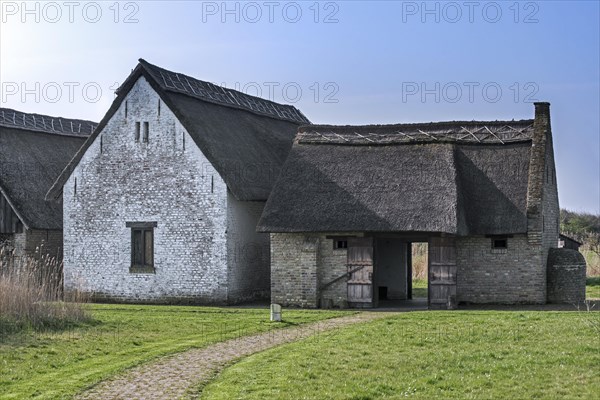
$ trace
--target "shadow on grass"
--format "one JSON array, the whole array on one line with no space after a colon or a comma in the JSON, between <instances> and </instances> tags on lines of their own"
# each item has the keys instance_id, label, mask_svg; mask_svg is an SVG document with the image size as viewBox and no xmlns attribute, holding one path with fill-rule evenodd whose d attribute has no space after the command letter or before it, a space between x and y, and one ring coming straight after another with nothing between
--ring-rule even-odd
<instances>
[{"instance_id":1,"label":"shadow on grass","mask_svg":"<svg viewBox=\"0 0 600 400\"><path fill-rule=\"evenodd\" d=\"M586 286L600 286L600 276L595 276L597 277L590 277L586 278Z\"/></svg>"}]
</instances>

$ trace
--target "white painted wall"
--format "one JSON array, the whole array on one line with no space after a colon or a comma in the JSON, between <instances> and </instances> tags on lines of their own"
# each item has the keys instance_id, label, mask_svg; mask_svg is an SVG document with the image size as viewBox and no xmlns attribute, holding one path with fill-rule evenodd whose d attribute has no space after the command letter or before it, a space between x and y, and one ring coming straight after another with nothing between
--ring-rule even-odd
<instances>
[{"instance_id":1,"label":"white painted wall","mask_svg":"<svg viewBox=\"0 0 600 400\"><path fill-rule=\"evenodd\" d=\"M113 117L88 149L64 187L63 195L64 215L64 266L66 291L78 288L94 293L97 297L117 300L223 302L227 301L227 186L196 145L170 109L162 101L158 112L159 96L142 76L136 83ZM158 225L155 231L155 274L137 274L129 272L131 253L131 229L126 227L126 221L156 221ZM135 142L135 121L148 121L150 126L149 143Z\"/></svg>"}]
</instances>

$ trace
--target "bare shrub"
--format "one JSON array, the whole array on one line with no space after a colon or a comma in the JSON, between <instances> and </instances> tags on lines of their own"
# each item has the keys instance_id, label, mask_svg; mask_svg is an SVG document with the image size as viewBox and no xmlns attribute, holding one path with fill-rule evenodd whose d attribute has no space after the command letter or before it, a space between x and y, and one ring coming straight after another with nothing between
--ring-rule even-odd
<instances>
[{"instance_id":1,"label":"bare shrub","mask_svg":"<svg viewBox=\"0 0 600 400\"><path fill-rule=\"evenodd\" d=\"M88 320L89 316L81 304L87 300L84 296L78 293L73 294L65 301L62 290L62 262L55 257L49 255L29 256L16 256L15 251L8 242L0 243L0 332L16 331L31 328L38 330L43 329L59 329L70 324Z\"/></svg>"},{"instance_id":2,"label":"bare shrub","mask_svg":"<svg viewBox=\"0 0 600 400\"><path fill-rule=\"evenodd\" d=\"M586 275L589 277L593 277L600 276L600 233L589 230L586 230L578 233L568 231L560 232L582 243L582 245L579 250L585 257L587 266Z\"/></svg>"},{"instance_id":3,"label":"bare shrub","mask_svg":"<svg viewBox=\"0 0 600 400\"><path fill-rule=\"evenodd\" d=\"M419 279L426 280L428 276L428 243L412 243L412 265L413 279Z\"/></svg>"}]
</instances>

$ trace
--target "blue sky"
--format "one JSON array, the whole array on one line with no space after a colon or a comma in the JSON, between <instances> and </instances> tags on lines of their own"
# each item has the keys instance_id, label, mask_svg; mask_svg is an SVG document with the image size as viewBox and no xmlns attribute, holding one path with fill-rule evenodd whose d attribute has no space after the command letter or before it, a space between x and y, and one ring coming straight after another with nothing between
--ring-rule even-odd
<instances>
[{"instance_id":1,"label":"blue sky","mask_svg":"<svg viewBox=\"0 0 600 400\"><path fill-rule=\"evenodd\" d=\"M533 101L550 101L561 208L600 213L600 9L597 1L489 2L353 1L331 2L259 1L255 2L145 1L122 2L108 1L42 2L0 1L0 74L2 106L51 115L100 120L112 102L114 88L125 79L140 58L172 70L274 100L294 104L314 123L353 124L485 119L521 119L533 117Z\"/></svg>"}]
</instances>

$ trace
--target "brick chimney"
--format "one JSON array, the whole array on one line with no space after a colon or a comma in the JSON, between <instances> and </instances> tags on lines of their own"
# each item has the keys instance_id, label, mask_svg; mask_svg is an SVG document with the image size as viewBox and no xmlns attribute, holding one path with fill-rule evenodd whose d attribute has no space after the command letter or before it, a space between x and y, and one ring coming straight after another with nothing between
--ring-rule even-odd
<instances>
[{"instance_id":1,"label":"brick chimney","mask_svg":"<svg viewBox=\"0 0 600 400\"><path fill-rule=\"evenodd\" d=\"M532 143L529 170L527 200L528 237L530 244L541 245L542 241L543 222L542 207L544 179L544 175L546 162L546 149L547 143L550 133L550 103L546 102L534 102L535 109L534 128Z\"/></svg>"}]
</instances>

